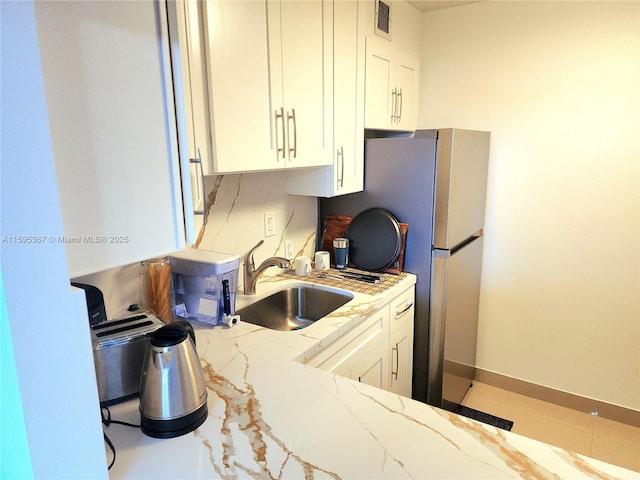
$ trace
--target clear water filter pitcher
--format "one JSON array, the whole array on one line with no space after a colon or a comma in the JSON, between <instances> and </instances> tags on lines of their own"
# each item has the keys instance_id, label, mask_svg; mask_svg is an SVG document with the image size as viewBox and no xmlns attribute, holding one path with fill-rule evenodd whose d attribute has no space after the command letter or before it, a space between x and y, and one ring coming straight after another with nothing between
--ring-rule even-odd
<instances>
[{"instance_id":1,"label":"clear water filter pitcher","mask_svg":"<svg viewBox=\"0 0 640 480\"><path fill-rule=\"evenodd\" d=\"M235 304L240 256L197 249L187 249L168 256L172 274L172 304L174 319L193 321L211 325L217 325L225 322L225 318L235 315Z\"/></svg>"}]
</instances>

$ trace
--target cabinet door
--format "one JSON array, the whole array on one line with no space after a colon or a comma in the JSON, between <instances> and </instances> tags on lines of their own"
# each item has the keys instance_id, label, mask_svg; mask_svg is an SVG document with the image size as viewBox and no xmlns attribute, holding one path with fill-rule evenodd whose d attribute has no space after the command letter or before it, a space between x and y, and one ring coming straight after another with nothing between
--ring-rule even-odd
<instances>
[{"instance_id":1,"label":"cabinet door","mask_svg":"<svg viewBox=\"0 0 640 480\"><path fill-rule=\"evenodd\" d=\"M370 316L308 361L309 365L340 375L350 371L370 349L381 341L387 343L389 328L389 310L387 305Z\"/></svg>"},{"instance_id":2,"label":"cabinet door","mask_svg":"<svg viewBox=\"0 0 640 480\"><path fill-rule=\"evenodd\" d=\"M363 78L364 66L364 51L362 37L358 33L357 2L337 1L334 5L334 123L334 159L332 184L333 188L331 195L338 195L357 192L363 190L364 144L363 132L364 88Z\"/></svg>"},{"instance_id":3,"label":"cabinet door","mask_svg":"<svg viewBox=\"0 0 640 480\"><path fill-rule=\"evenodd\" d=\"M412 391L413 337L413 325L408 323L391 334L389 342L390 354L390 379L389 390L400 395L411 398Z\"/></svg>"},{"instance_id":4,"label":"cabinet door","mask_svg":"<svg viewBox=\"0 0 640 480\"><path fill-rule=\"evenodd\" d=\"M339 365L334 368L331 372L332 373L339 376L347 378L352 378L351 371L353 365L347 362Z\"/></svg>"},{"instance_id":5,"label":"cabinet door","mask_svg":"<svg viewBox=\"0 0 640 480\"><path fill-rule=\"evenodd\" d=\"M377 343L375 347L369 350L350 371L350 378L359 382L385 390L389 390L389 358L387 348L387 338L385 341Z\"/></svg>"},{"instance_id":6,"label":"cabinet door","mask_svg":"<svg viewBox=\"0 0 640 480\"><path fill-rule=\"evenodd\" d=\"M174 69L174 89L176 101L177 128L180 141L181 172L182 178L187 178L191 180L183 185L183 199L185 206L185 222L187 226L187 242L193 245L196 241L196 232L200 232L204 223L205 207L204 175L213 173L209 119L209 107L207 87L206 66L204 59L204 32L202 27L203 15L202 3L185 0L178 0L167 4L171 42L172 62Z\"/></svg>"},{"instance_id":7,"label":"cabinet door","mask_svg":"<svg viewBox=\"0 0 640 480\"><path fill-rule=\"evenodd\" d=\"M312 0L308 1L279 1L282 62L281 66L272 61L272 71L281 68L282 82L282 90L285 119L287 162L287 168L327 165L332 161L332 66L332 1ZM270 3L270 25L272 22L272 12Z\"/></svg>"},{"instance_id":8,"label":"cabinet door","mask_svg":"<svg viewBox=\"0 0 640 480\"><path fill-rule=\"evenodd\" d=\"M417 119L417 97L419 60L403 53L395 48L391 42L382 39L366 37L366 46L365 128L391 130L415 130Z\"/></svg>"},{"instance_id":9,"label":"cabinet door","mask_svg":"<svg viewBox=\"0 0 640 480\"><path fill-rule=\"evenodd\" d=\"M70 277L74 277L134 262L180 249L185 244L174 103L166 12L157 2L35 2L46 95L65 236L54 240L66 245Z\"/></svg>"},{"instance_id":10,"label":"cabinet door","mask_svg":"<svg viewBox=\"0 0 640 480\"><path fill-rule=\"evenodd\" d=\"M364 39L358 35L358 2L348 1L338 1L334 3L333 20L333 107L334 111L332 128L334 137L332 153L333 163L325 168L292 170L287 173L287 192L291 194L328 197L363 191L364 141Z\"/></svg>"},{"instance_id":11,"label":"cabinet door","mask_svg":"<svg viewBox=\"0 0 640 480\"><path fill-rule=\"evenodd\" d=\"M276 115L281 104L281 91L271 88L271 84L277 85L281 82L277 69L270 71L270 56L276 58L280 55L278 43L269 45L267 9L264 2L249 0L208 0L205 5L204 19L207 54L208 88L214 172L221 173L275 169L284 167L286 163L277 155L275 142L278 135L282 148L283 123L280 117L276 123Z\"/></svg>"},{"instance_id":12,"label":"cabinet door","mask_svg":"<svg viewBox=\"0 0 640 480\"><path fill-rule=\"evenodd\" d=\"M411 287L397 297L389 304L390 314L390 336L389 340L390 368L390 391L411 398L412 390L413 343L414 335L415 297L415 287Z\"/></svg>"},{"instance_id":13,"label":"cabinet door","mask_svg":"<svg viewBox=\"0 0 640 480\"><path fill-rule=\"evenodd\" d=\"M392 92L394 88L394 73L393 62L394 52L389 41L366 37L366 44L365 102L365 128L374 129L392 129L392 117L395 105L395 92L392 98Z\"/></svg>"},{"instance_id":14,"label":"cabinet door","mask_svg":"<svg viewBox=\"0 0 640 480\"><path fill-rule=\"evenodd\" d=\"M397 128L404 130L415 130L417 122L417 101L418 81L419 61L408 55L398 53L396 65L396 96L397 103L396 116Z\"/></svg>"}]
</instances>

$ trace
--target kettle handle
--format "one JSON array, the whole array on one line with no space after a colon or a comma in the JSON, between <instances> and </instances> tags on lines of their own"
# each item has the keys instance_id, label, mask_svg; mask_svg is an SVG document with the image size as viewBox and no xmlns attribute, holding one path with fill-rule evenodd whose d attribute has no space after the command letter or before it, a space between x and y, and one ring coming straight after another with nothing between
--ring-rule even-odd
<instances>
[{"instance_id":1,"label":"kettle handle","mask_svg":"<svg viewBox=\"0 0 640 480\"><path fill-rule=\"evenodd\" d=\"M184 320L179 320L181 321L172 322L183 326L191 338L195 347L196 341L195 334L194 330L192 326L189 322Z\"/></svg>"}]
</instances>

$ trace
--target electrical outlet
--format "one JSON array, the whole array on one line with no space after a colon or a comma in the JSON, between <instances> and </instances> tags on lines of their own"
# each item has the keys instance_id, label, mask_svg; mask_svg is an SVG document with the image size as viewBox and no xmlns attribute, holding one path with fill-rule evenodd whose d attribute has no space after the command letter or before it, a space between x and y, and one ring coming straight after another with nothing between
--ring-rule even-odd
<instances>
[{"instance_id":1,"label":"electrical outlet","mask_svg":"<svg viewBox=\"0 0 640 480\"><path fill-rule=\"evenodd\" d=\"M265 237L275 236L275 222L274 213L272 212L265 212L264 217L264 229Z\"/></svg>"},{"instance_id":2,"label":"electrical outlet","mask_svg":"<svg viewBox=\"0 0 640 480\"><path fill-rule=\"evenodd\" d=\"M294 255L293 250L293 244L292 240L285 240L285 253L284 255L286 259L292 260Z\"/></svg>"}]
</instances>

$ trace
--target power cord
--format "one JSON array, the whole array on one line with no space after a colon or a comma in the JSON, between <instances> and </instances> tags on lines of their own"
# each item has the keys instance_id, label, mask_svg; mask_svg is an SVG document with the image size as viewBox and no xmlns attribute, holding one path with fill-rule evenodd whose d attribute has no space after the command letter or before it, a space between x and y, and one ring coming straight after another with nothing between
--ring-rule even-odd
<instances>
[{"instance_id":1,"label":"power cord","mask_svg":"<svg viewBox=\"0 0 640 480\"><path fill-rule=\"evenodd\" d=\"M140 428L140 425L130 423L118 420L113 420L111 417L111 413L108 407L102 406L101 411L102 422L105 427L108 427L112 424L117 424L136 428ZM111 462L108 467L108 470L110 470L114 464L116 459L116 450L114 445L105 432L103 431L104 438L105 442L109 447L113 454L113 458Z\"/></svg>"}]
</instances>

